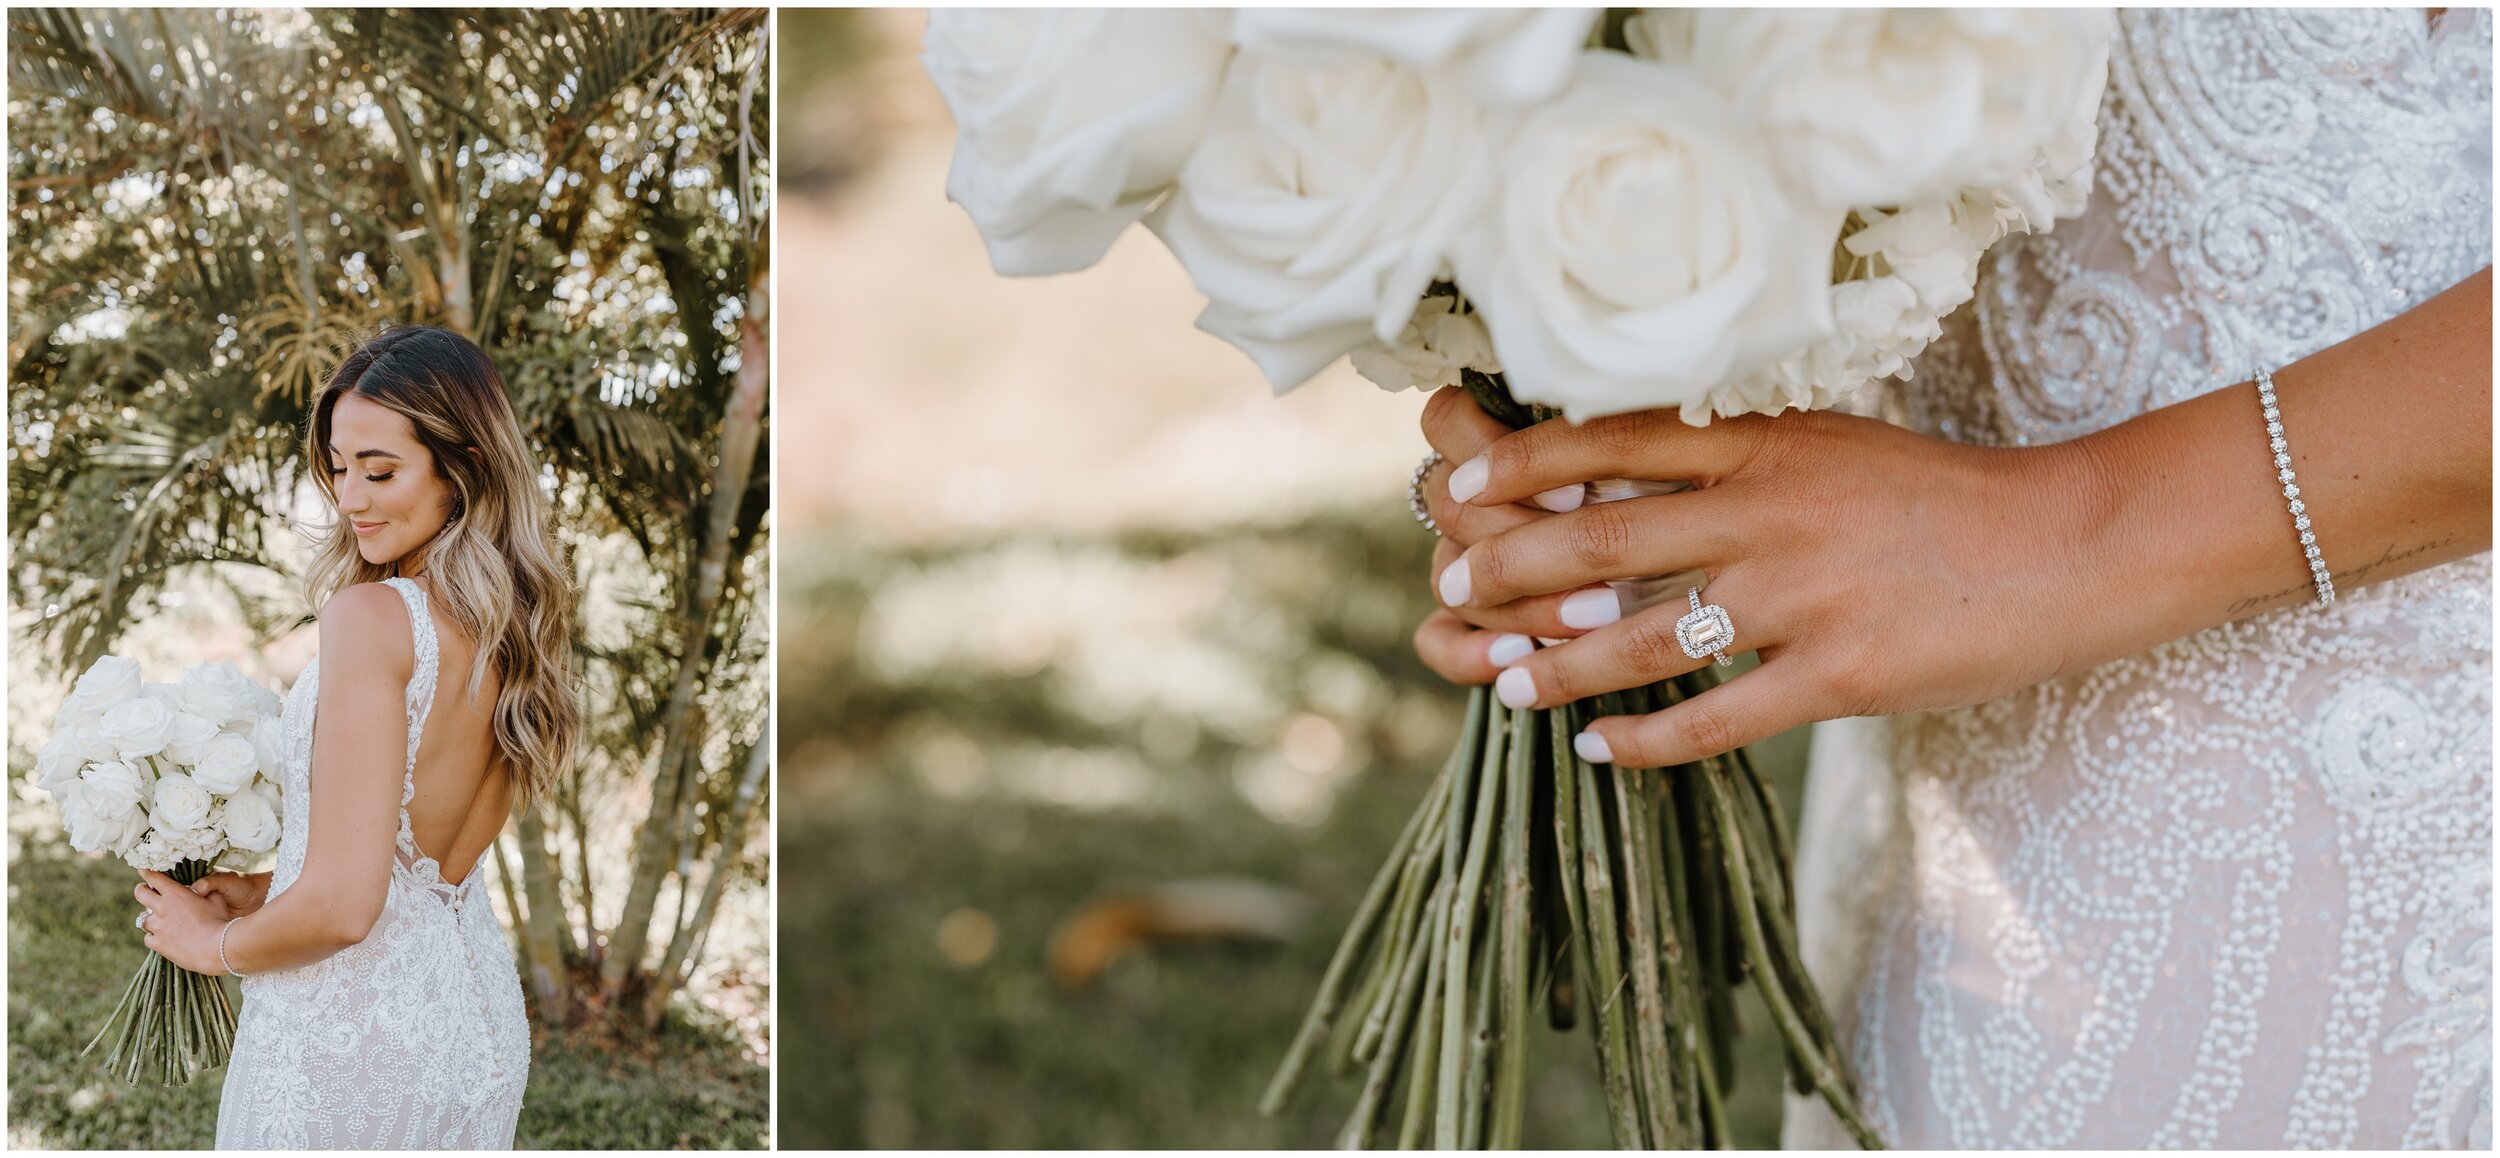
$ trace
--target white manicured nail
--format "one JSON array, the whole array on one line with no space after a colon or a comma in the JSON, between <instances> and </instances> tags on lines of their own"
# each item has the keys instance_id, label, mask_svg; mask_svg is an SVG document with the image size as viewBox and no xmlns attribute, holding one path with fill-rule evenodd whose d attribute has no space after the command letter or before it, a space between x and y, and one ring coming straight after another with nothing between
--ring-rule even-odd
<instances>
[{"instance_id":1,"label":"white manicured nail","mask_svg":"<svg viewBox=\"0 0 2500 1158\"><path fill-rule=\"evenodd\" d=\"M1532 653L1535 645L1526 635L1504 633L1496 636L1488 647L1487 656L1489 662L1497 667L1507 667Z\"/></svg>"},{"instance_id":2,"label":"white manicured nail","mask_svg":"<svg viewBox=\"0 0 2500 1158\"><path fill-rule=\"evenodd\" d=\"M1621 600L1615 591L1606 586L1577 592L1567 597L1560 606L1559 617L1566 626L1584 630L1597 628L1614 622L1621 617Z\"/></svg>"},{"instance_id":3,"label":"white manicured nail","mask_svg":"<svg viewBox=\"0 0 2500 1158\"><path fill-rule=\"evenodd\" d=\"M1446 607L1465 606L1471 594L1471 581L1468 561L1462 556L1445 569L1439 580L1439 592Z\"/></svg>"},{"instance_id":4,"label":"white manicured nail","mask_svg":"<svg viewBox=\"0 0 2500 1158\"><path fill-rule=\"evenodd\" d=\"M1483 492L1489 480L1489 462L1485 455L1479 455L1455 467L1448 480L1448 492L1453 501L1464 503Z\"/></svg>"},{"instance_id":5,"label":"white manicured nail","mask_svg":"<svg viewBox=\"0 0 2500 1158\"><path fill-rule=\"evenodd\" d=\"M1511 708L1524 708L1532 706L1536 700L1536 691L1533 678L1526 668L1512 667L1501 672L1495 685L1497 695L1504 705Z\"/></svg>"},{"instance_id":6,"label":"white manicured nail","mask_svg":"<svg viewBox=\"0 0 2500 1158\"><path fill-rule=\"evenodd\" d=\"M1534 497L1535 504L1548 511L1559 513L1573 511L1582 506L1585 496L1585 489L1582 484L1569 484L1565 486L1541 492Z\"/></svg>"},{"instance_id":7,"label":"white manicured nail","mask_svg":"<svg viewBox=\"0 0 2500 1158\"><path fill-rule=\"evenodd\" d=\"M1574 737L1574 749L1581 759L1592 764L1612 764L1613 758L1609 745L1601 735L1593 731L1583 731Z\"/></svg>"}]
</instances>

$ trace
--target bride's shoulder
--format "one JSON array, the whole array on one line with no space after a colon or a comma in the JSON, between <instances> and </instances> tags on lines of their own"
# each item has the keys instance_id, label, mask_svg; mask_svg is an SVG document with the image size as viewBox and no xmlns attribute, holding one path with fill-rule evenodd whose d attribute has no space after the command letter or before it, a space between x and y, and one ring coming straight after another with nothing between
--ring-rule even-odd
<instances>
[{"instance_id":1,"label":"bride's shoulder","mask_svg":"<svg viewBox=\"0 0 2500 1158\"><path fill-rule=\"evenodd\" d=\"M353 584L330 595L318 614L320 647L325 673L335 676L351 670L377 671L405 678L414 668L414 647L409 609L398 592L383 582Z\"/></svg>"}]
</instances>

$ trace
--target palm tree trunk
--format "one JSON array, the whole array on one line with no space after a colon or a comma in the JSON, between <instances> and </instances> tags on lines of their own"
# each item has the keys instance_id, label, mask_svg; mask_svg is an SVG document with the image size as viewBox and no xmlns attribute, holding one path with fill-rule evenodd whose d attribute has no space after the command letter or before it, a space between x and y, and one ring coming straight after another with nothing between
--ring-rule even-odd
<instances>
[{"instance_id":1,"label":"palm tree trunk","mask_svg":"<svg viewBox=\"0 0 2500 1158\"><path fill-rule=\"evenodd\" d=\"M769 282L765 250L759 246L750 257L748 305L741 332L741 362L722 428L718 459L694 591L680 623L679 668L662 724L664 741L648 824L637 846L630 890L601 972L602 991L612 999L620 992L628 975L641 964L660 887L672 859L691 777L687 758L698 736L689 724L707 655L711 621L726 584L731 542L755 463L769 385Z\"/></svg>"},{"instance_id":2,"label":"palm tree trunk","mask_svg":"<svg viewBox=\"0 0 2500 1158\"><path fill-rule=\"evenodd\" d=\"M695 954L695 947L708 939L708 932L731 874L743 852L747 829L770 767L773 748L773 720L769 711L764 718L762 731L749 756L715 850L710 874L692 917L679 926L673 934L662 963L653 980L643 1011L646 1028L656 1028L665 1012L667 1001L684 977Z\"/></svg>"},{"instance_id":3,"label":"palm tree trunk","mask_svg":"<svg viewBox=\"0 0 2500 1158\"><path fill-rule=\"evenodd\" d=\"M558 1025L572 1013L568 953L570 937L556 889L557 869L547 849L544 826L533 807L520 817L520 855L527 904L527 919L521 923L531 963L531 985L542 1021Z\"/></svg>"}]
</instances>

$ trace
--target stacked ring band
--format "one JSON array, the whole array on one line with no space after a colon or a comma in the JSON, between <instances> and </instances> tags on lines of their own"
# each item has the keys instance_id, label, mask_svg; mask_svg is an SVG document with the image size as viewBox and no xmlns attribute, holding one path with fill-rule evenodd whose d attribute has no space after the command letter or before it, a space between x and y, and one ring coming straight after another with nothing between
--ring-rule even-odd
<instances>
[{"instance_id":1,"label":"stacked ring band","mask_svg":"<svg viewBox=\"0 0 2500 1158\"><path fill-rule=\"evenodd\" d=\"M1423 493L1423 486L1431 469L1445 460L1439 452L1429 453L1418 465L1411 476L1409 496L1411 511L1418 522L1427 529L1438 535L1437 523L1430 514L1429 507Z\"/></svg>"}]
</instances>

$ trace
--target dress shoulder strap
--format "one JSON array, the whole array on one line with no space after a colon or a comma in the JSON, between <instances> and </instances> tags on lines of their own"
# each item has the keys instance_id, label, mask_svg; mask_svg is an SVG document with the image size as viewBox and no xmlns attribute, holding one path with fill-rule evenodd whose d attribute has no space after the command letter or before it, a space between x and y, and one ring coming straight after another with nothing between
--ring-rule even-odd
<instances>
[{"instance_id":1,"label":"dress shoulder strap","mask_svg":"<svg viewBox=\"0 0 2500 1158\"><path fill-rule=\"evenodd\" d=\"M414 580L403 577L392 577L384 581L400 594L408 608L411 624L415 663L406 693L407 743L403 781L403 806L414 794L413 772L423 728L434 700L439 668L439 644L426 593ZM403 808L402 827L406 829L406 816Z\"/></svg>"}]
</instances>

